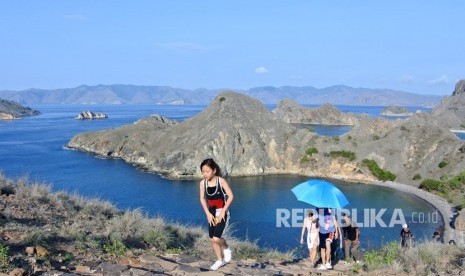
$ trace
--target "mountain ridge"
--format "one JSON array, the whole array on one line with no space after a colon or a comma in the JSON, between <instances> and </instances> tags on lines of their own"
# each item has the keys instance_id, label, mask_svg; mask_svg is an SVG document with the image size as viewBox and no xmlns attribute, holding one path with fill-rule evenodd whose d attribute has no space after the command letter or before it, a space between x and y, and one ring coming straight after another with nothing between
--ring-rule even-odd
<instances>
[{"instance_id":1,"label":"mountain ridge","mask_svg":"<svg viewBox=\"0 0 465 276\"><path fill-rule=\"evenodd\" d=\"M200 88L191 90L166 86L149 86L120 84L106 85L99 84L94 86L82 85L72 88L50 89L37 89L33 88L20 91L12 91L6 90L0 91L0 96L5 99L17 101L22 104L153 104L209 104L221 91L228 90L227 88L215 89ZM343 85L335 85L318 89L312 86L282 86L278 87L270 86L255 87L245 90L233 90L257 99L266 104L278 104L282 99L289 98L300 104L320 104L329 103L335 105L384 106L386 105L434 107L440 103L442 96L434 95L424 95L389 89L354 87Z\"/></svg>"}]
</instances>

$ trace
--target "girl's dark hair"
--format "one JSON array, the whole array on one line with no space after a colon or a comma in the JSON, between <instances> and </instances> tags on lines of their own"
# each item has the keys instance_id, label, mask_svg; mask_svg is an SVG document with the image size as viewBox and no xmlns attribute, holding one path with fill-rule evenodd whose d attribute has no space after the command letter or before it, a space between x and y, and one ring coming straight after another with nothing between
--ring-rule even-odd
<instances>
[{"instance_id":1,"label":"girl's dark hair","mask_svg":"<svg viewBox=\"0 0 465 276\"><path fill-rule=\"evenodd\" d=\"M216 170L215 173L216 176L221 176L221 170L217 163L212 159L210 158L202 161L200 166L200 170L202 170L202 167L206 165L212 169L212 170Z\"/></svg>"}]
</instances>

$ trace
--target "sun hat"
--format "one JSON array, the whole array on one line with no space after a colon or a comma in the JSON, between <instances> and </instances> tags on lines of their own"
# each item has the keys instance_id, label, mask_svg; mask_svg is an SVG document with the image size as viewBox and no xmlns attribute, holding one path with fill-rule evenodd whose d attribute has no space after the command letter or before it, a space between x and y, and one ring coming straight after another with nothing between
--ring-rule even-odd
<instances>
[{"instance_id":1,"label":"sun hat","mask_svg":"<svg viewBox=\"0 0 465 276\"><path fill-rule=\"evenodd\" d=\"M408 226L407 224L403 224L403 227L404 229L409 227Z\"/></svg>"}]
</instances>

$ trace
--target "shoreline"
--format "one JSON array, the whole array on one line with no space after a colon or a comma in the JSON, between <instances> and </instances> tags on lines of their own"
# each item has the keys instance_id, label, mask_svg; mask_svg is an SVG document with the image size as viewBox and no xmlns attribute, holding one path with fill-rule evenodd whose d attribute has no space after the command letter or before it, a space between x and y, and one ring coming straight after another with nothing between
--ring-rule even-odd
<instances>
[{"instance_id":1,"label":"shoreline","mask_svg":"<svg viewBox=\"0 0 465 276\"><path fill-rule=\"evenodd\" d=\"M454 207L446 201L447 200L439 196L428 192L417 187L402 183L389 181L385 182L374 180L369 180L353 179L337 176L328 176L325 178L355 183L360 183L368 185L375 185L392 189L415 196L428 203L436 209L442 217L443 223L440 228L443 232L442 237L444 243L448 243L450 240L454 240L459 245L465 246L465 232L455 230L455 220L458 214ZM317 177L316 175L311 177Z\"/></svg>"},{"instance_id":2,"label":"shoreline","mask_svg":"<svg viewBox=\"0 0 465 276\"><path fill-rule=\"evenodd\" d=\"M425 201L434 207L440 214L444 222L443 227L443 238L444 244L451 240L455 240L458 244L463 242L463 238L464 234L457 231L450 226L454 224L455 214L455 209L444 199L439 196L420 189L416 187L401 183L388 181L388 182L375 181L368 183L374 185L391 188L405 193L411 194Z\"/></svg>"}]
</instances>

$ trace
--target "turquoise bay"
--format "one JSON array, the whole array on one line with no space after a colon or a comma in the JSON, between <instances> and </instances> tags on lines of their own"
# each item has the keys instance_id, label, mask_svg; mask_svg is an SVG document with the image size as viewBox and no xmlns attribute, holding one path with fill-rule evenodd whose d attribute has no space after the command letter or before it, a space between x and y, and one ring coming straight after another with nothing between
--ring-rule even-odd
<instances>
[{"instance_id":1,"label":"turquoise bay","mask_svg":"<svg viewBox=\"0 0 465 276\"><path fill-rule=\"evenodd\" d=\"M11 121L0 121L0 168L7 177L16 178L27 175L30 179L52 185L54 191L64 190L71 193L75 192L86 197L99 198L113 202L119 209L140 208L151 216L161 215L169 220L196 225L205 225L205 219L198 198L198 180L167 180L156 174L145 172L120 160L97 158L93 155L66 149L64 145L77 133L117 127L156 113L174 119L183 120L200 112L205 106L122 105L118 106L103 105L85 106L42 105L33 107L42 111L42 115ZM229 181L236 195L236 200L232 208L233 236L257 240L260 245L286 250L297 248L301 228L277 227L277 210L298 210L311 207L296 200L290 189L294 186L308 179L308 177L293 175L254 176L252 177L230 178ZM364 210L383 211L382 220L389 224L394 210L400 209L419 239L428 238L442 223L442 219L432 216L434 209L427 203L415 197L390 189L363 184L336 182L337 186L346 194L350 202L349 209L357 209L357 217L364 218ZM391 240L398 240L400 226L384 227L377 226L361 228L361 248L369 249ZM73 119L77 113L89 109L96 112L102 112L110 115L108 120L81 121ZM340 110L377 116L382 107L344 107Z\"/></svg>"}]
</instances>

